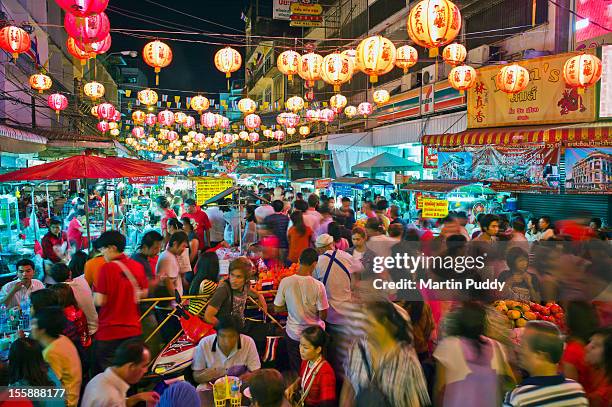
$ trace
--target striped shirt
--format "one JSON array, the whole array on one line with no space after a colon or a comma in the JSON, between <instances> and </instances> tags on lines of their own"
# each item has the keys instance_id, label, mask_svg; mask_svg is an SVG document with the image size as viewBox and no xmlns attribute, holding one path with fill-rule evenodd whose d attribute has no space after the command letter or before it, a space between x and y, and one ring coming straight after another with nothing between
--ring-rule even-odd
<instances>
[{"instance_id":1,"label":"striped shirt","mask_svg":"<svg viewBox=\"0 0 612 407\"><path fill-rule=\"evenodd\" d=\"M531 377L526 379L512 391L507 393L503 405L505 407L532 407L539 406L570 407L589 406L583 387L578 383L571 379L567 379L562 375L554 376L539 376Z\"/></svg>"},{"instance_id":2,"label":"striped shirt","mask_svg":"<svg viewBox=\"0 0 612 407\"><path fill-rule=\"evenodd\" d=\"M218 285L216 282L209 280L204 279L201 283L199 289L198 294L204 296L201 298L194 298L190 299L188 309L191 314L203 316L205 312L203 312L207 305L210 298L215 291Z\"/></svg>"}]
</instances>

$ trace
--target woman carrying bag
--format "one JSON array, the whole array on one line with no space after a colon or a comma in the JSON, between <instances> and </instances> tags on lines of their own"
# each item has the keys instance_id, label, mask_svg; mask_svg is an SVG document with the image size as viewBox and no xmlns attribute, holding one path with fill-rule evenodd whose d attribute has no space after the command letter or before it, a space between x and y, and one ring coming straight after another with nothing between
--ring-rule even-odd
<instances>
[{"instance_id":1,"label":"woman carrying bag","mask_svg":"<svg viewBox=\"0 0 612 407\"><path fill-rule=\"evenodd\" d=\"M316 325L305 328L300 339L300 355L302 359L302 363L299 377L287 388L285 393L287 398L294 407L332 407L336 405L336 383L334 371L329 363L325 360L324 355L328 340L328 336L322 328Z\"/></svg>"}]
</instances>

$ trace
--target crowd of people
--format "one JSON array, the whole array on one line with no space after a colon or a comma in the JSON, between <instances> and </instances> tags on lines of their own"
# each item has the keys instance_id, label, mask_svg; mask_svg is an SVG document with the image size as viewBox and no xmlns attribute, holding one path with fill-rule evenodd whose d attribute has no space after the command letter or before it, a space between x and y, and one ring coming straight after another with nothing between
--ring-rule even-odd
<instances>
[{"instance_id":1,"label":"crowd of people","mask_svg":"<svg viewBox=\"0 0 612 407\"><path fill-rule=\"evenodd\" d=\"M610 252L600 220L552 222L550 218L524 220L520 215L483 214L474 219L459 211L439 220L434 234L434 219L418 219L414 224L403 218L400 209L381 196L362 202L357 212L351 199L296 193L279 188L258 190L262 199L249 202L243 212L228 200L203 210L194 199L162 195L154 199L160 227L145 232L133 252L126 254L127 238L117 230L104 231L93 243L94 251L88 255L83 249L89 245L75 238L82 225L77 208L75 222L52 218L41 245L45 266L36 280L34 262L24 259L17 263L17 279L1 287L0 302L9 308L31 304L31 333L12 342L1 385L63 387L66 397L33 405L131 406L140 403L163 406L213 405L211 383L227 375L240 377L250 391L252 406L271 407L289 403L296 406L484 406L589 405L612 406L612 339L609 278ZM174 293L198 296L188 301L188 310L216 328L214 333L198 342L186 380L154 391L141 382L155 356L142 339L144 332L166 320L159 332L167 343L182 329L176 318L167 318L177 304L162 300L141 322L145 297L174 297ZM445 299L420 289L405 297L398 291L373 290L373 279L383 276L391 281L426 277L442 282L451 273L455 279L494 277L506 283L504 292L455 295ZM245 308L252 301L266 314L286 315L281 359L288 360L286 372L264 369L254 338L246 332ZM496 299L513 299L532 303L561 302L565 311L565 324L561 328L549 320L528 320L518 342L491 303ZM444 265L421 267L412 274L386 264L380 272L374 271L381 258L393 258L404 253L455 258L468 255L488 255L485 269L450 270ZM282 278L271 303L252 284L258 270L254 256L270 268L299 264L295 274ZM242 244L243 251L252 255L232 259L224 279L216 250Z\"/></svg>"}]
</instances>

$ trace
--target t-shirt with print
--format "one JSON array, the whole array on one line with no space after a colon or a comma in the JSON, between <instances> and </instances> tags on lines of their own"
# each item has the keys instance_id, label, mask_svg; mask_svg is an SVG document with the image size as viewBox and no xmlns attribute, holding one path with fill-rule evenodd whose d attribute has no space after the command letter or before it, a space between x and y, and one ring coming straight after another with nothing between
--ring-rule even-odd
<instances>
[{"instance_id":1,"label":"t-shirt with print","mask_svg":"<svg viewBox=\"0 0 612 407\"><path fill-rule=\"evenodd\" d=\"M244 288L242 292L237 292L231 289L231 287L228 281L222 281L219 285L209 302L209 305L218 309L217 318L227 318L234 317L241 325L241 329L244 325L244 312L247 300L247 296L255 297L255 294L247 287Z\"/></svg>"},{"instance_id":2,"label":"t-shirt with print","mask_svg":"<svg viewBox=\"0 0 612 407\"><path fill-rule=\"evenodd\" d=\"M182 297L183 291L179 262L177 256L167 250L164 250L159 257L156 270L156 275L160 280L166 278L170 279L173 283L175 288Z\"/></svg>"}]
</instances>

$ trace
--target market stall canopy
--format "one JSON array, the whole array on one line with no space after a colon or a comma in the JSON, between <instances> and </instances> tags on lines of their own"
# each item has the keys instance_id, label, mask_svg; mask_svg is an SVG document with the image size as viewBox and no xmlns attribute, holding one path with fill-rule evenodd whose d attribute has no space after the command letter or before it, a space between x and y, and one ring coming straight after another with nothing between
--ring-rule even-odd
<instances>
[{"instance_id":1,"label":"market stall canopy","mask_svg":"<svg viewBox=\"0 0 612 407\"><path fill-rule=\"evenodd\" d=\"M244 174L261 175L266 175L283 176L280 172L272 168L264 166L255 166L253 167L238 167L234 172Z\"/></svg>"},{"instance_id":2,"label":"market stall canopy","mask_svg":"<svg viewBox=\"0 0 612 407\"><path fill-rule=\"evenodd\" d=\"M210 198L204 202L204 205L209 205L213 203L217 202L231 195L235 194L241 198L252 198L260 201L266 203L270 202L251 191L241 186L232 186L224 191Z\"/></svg>"},{"instance_id":3,"label":"market stall canopy","mask_svg":"<svg viewBox=\"0 0 612 407\"><path fill-rule=\"evenodd\" d=\"M361 185L367 184L372 186L376 185L385 186L394 186L393 184L383 180L373 178L353 177L341 177L333 180L332 183L335 184Z\"/></svg>"},{"instance_id":4,"label":"market stall canopy","mask_svg":"<svg viewBox=\"0 0 612 407\"><path fill-rule=\"evenodd\" d=\"M422 168L421 164L415 162L386 152L380 154L361 163L352 166L352 172L360 171L372 173L398 171L418 171Z\"/></svg>"},{"instance_id":5,"label":"market stall canopy","mask_svg":"<svg viewBox=\"0 0 612 407\"><path fill-rule=\"evenodd\" d=\"M108 179L128 177L159 176L170 175L165 165L148 161L114 157L101 157L85 154L87 155L79 155L31 167L0 175L0 182L15 181L42 180L99 179Z\"/></svg>"},{"instance_id":6,"label":"market stall canopy","mask_svg":"<svg viewBox=\"0 0 612 407\"><path fill-rule=\"evenodd\" d=\"M193 169L198 168L193 164L189 162L177 159L171 158L172 159L167 159L161 162L162 164L166 165L171 168L174 168L182 170L187 169Z\"/></svg>"}]
</instances>

